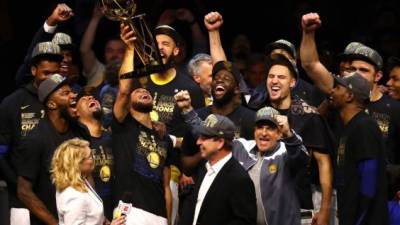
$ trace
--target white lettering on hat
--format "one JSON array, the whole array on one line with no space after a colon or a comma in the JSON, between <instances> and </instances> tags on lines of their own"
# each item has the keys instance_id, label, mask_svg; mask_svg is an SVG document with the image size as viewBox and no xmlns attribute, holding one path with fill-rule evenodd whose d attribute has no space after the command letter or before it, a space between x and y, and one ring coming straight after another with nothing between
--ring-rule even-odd
<instances>
[{"instance_id":1,"label":"white lettering on hat","mask_svg":"<svg viewBox=\"0 0 400 225\"><path fill-rule=\"evenodd\" d=\"M208 116L204 122L204 124L206 127L213 128L215 126L218 121L217 117L215 115L211 114L212 115Z\"/></svg>"}]
</instances>

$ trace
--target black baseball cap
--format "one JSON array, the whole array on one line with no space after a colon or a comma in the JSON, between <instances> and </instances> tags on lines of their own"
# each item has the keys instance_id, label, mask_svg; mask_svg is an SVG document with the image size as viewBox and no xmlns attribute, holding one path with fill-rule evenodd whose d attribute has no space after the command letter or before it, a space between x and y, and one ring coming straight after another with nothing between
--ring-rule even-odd
<instances>
[{"instance_id":1,"label":"black baseball cap","mask_svg":"<svg viewBox=\"0 0 400 225\"><path fill-rule=\"evenodd\" d=\"M297 54L295 46L290 42L284 39L280 39L276 41L268 44L265 51L266 53L266 55L270 55L271 52L276 49L282 49L286 51L292 56L294 60L297 60Z\"/></svg>"},{"instance_id":2,"label":"black baseball cap","mask_svg":"<svg viewBox=\"0 0 400 225\"><path fill-rule=\"evenodd\" d=\"M155 36L159 34L163 34L168 36L172 38L175 42L175 43L179 48L179 46L183 46L184 42L184 41L181 35L172 27L168 25L160 25L155 28L154 33Z\"/></svg>"},{"instance_id":3,"label":"black baseball cap","mask_svg":"<svg viewBox=\"0 0 400 225\"><path fill-rule=\"evenodd\" d=\"M354 96L359 102L364 104L369 102L371 91L371 87L368 81L358 73L356 72L350 74L343 77L337 76L333 76L336 83L341 85L347 88L352 92Z\"/></svg>"},{"instance_id":4,"label":"black baseball cap","mask_svg":"<svg viewBox=\"0 0 400 225\"><path fill-rule=\"evenodd\" d=\"M216 74L220 71L225 70L232 74L235 80L237 85L239 85L242 79L242 77L239 70L229 61L219 61L213 66L212 73L212 77L214 78Z\"/></svg>"},{"instance_id":5,"label":"black baseball cap","mask_svg":"<svg viewBox=\"0 0 400 225\"><path fill-rule=\"evenodd\" d=\"M38 94L39 100L43 103L45 103L51 94L57 90L62 86L68 83L68 79L65 77L59 74L54 74L48 77L42 82L41 83L38 88Z\"/></svg>"}]
</instances>

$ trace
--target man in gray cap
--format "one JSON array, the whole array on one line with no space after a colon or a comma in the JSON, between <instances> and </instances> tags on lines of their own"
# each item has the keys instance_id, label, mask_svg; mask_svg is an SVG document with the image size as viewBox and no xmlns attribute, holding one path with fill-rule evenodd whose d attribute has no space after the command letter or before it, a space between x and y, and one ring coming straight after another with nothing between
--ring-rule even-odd
<instances>
[{"instance_id":1,"label":"man in gray cap","mask_svg":"<svg viewBox=\"0 0 400 225\"><path fill-rule=\"evenodd\" d=\"M58 72L62 58L59 46L49 42L40 42L34 47L31 57L30 75L33 80L8 96L4 98L0 106L0 117L2 122L0 126L0 147L2 150L0 154L0 167L8 185L9 197L9 201L11 210L10 224L26 225L29 221L29 213L19 201L16 196L16 158L15 151L21 140L27 136L39 123L44 116L45 112L43 105L38 98L37 89L41 82L49 75Z\"/></svg>"},{"instance_id":2,"label":"man in gray cap","mask_svg":"<svg viewBox=\"0 0 400 225\"><path fill-rule=\"evenodd\" d=\"M264 107L257 111L255 122L256 124L254 131L255 140L248 140L241 138L232 141L233 147L232 151L234 158L240 162L240 163L249 174L255 185L257 201L257 225L300 224L300 206L295 192L294 179L295 171L298 172L300 168L305 167L310 159L302 140L289 126L287 117L282 115L276 110L270 107ZM181 92L175 96L178 106L185 112L190 111L190 99L187 93ZM186 115L184 121L194 127L199 124L207 124L207 122L202 123L200 117L189 117ZM195 135L205 133L212 136L212 133L206 131L200 132L196 129L192 129ZM274 204L267 204L274 201Z\"/></svg>"},{"instance_id":3,"label":"man in gray cap","mask_svg":"<svg viewBox=\"0 0 400 225\"><path fill-rule=\"evenodd\" d=\"M256 118L256 125L254 131L255 140L247 141L243 139L238 139L234 146L233 155L241 164L249 174L255 185L257 200L257 225L276 225L283 224L300 225L300 205L296 195L294 180L295 175L301 167L306 167L310 159L302 140L294 131L290 129L287 117L282 115L276 110L270 107L264 107L257 111Z\"/></svg>"},{"instance_id":4,"label":"man in gray cap","mask_svg":"<svg viewBox=\"0 0 400 225\"><path fill-rule=\"evenodd\" d=\"M364 110L370 99L370 87L369 82L358 73L353 73L344 77L334 77L335 81L335 85L328 100L331 107L339 110L340 116L345 126L341 133L336 162L337 162L336 184L338 192L338 198L339 224L354 224L383 225L388 224L388 217L386 191L386 182L384 156L383 141L381 132L376 121L366 114Z\"/></svg>"},{"instance_id":5,"label":"man in gray cap","mask_svg":"<svg viewBox=\"0 0 400 225\"><path fill-rule=\"evenodd\" d=\"M384 138L385 145L388 146L397 141L398 137L389 134L389 130L394 133L400 133L399 118L400 110L399 103L392 99L388 96L381 93L378 83L383 75L382 66L383 68L383 62L382 58L377 51L369 47L358 43L354 42L349 44L346 48L342 58L350 62L347 69L342 76L352 72L357 72L367 80L371 88L370 103L367 107L368 114L377 121ZM303 15L302 23L303 29L303 37L301 50L302 66L310 77L315 83L324 93L329 94L334 84L334 79L330 72L319 61L316 50L315 37L316 29L322 24L318 14L314 13ZM334 129L336 133L340 133L343 126L336 123Z\"/></svg>"},{"instance_id":6,"label":"man in gray cap","mask_svg":"<svg viewBox=\"0 0 400 225\"><path fill-rule=\"evenodd\" d=\"M49 161L58 145L64 141L78 136L78 129L73 127L72 118L75 117L76 94L73 93L67 82L66 78L58 74L51 75L39 85L38 92L39 100L44 104L45 116L34 130L22 140L17 150L18 157L17 166L18 175L17 182L17 196L31 212L31 225L38 224L57 224L57 212L55 198L55 188L51 182L50 175L48 170L50 161Z\"/></svg>"},{"instance_id":7,"label":"man in gray cap","mask_svg":"<svg viewBox=\"0 0 400 225\"><path fill-rule=\"evenodd\" d=\"M28 83L31 79L31 65L33 64L31 61L33 51L35 47L39 42L43 42L52 41L55 32L58 25L59 24L67 21L74 15L71 8L67 5L63 3L58 4L44 23L36 33L31 42L26 55L24 61L20 66L17 72L15 77L17 86L19 86ZM52 42L55 44L59 44L58 42Z\"/></svg>"},{"instance_id":8,"label":"man in gray cap","mask_svg":"<svg viewBox=\"0 0 400 225\"><path fill-rule=\"evenodd\" d=\"M256 199L254 185L246 171L243 168L232 156L232 142L235 131L235 125L227 117L215 114L210 114L200 125L195 127L195 129L199 135L197 143L200 147L201 157L207 160L206 165L202 167L199 175L199 179L196 183L194 189L194 193L189 197L188 206L184 208L181 221L181 225L204 224L226 224L230 223L245 224L256 224Z\"/></svg>"}]
</instances>

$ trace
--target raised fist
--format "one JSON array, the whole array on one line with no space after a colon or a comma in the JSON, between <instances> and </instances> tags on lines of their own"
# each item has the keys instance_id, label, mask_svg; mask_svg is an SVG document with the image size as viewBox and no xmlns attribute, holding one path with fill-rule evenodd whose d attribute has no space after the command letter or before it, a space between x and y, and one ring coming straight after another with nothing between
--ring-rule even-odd
<instances>
[{"instance_id":1,"label":"raised fist","mask_svg":"<svg viewBox=\"0 0 400 225\"><path fill-rule=\"evenodd\" d=\"M218 12L209 12L204 18L204 23L208 31L212 31L219 30L223 23L223 20L222 15Z\"/></svg>"},{"instance_id":2,"label":"raised fist","mask_svg":"<svg viewBox=\"0 0 400 225\"><path fill-rule=\"evenodd\" d=\"M310 13L303 15L301 23L303 31L307 33L314 32L315 32L315 30L321 26L321 21L319 16L318 13Z\"/></svg>"},{"instance_id":3,"label":"raised fist","mask_svg":"<svg viewBox=\"0 0 400 225\"><path fill-rule=\"evenodd\" d=\"M184 91L179 91L178 93L174 95L175 100L179 108L184 112L189 112L193 109L191 105L191 98L189 92L186 90L182 90Z\"/></svg>"},{"instance_id":4,"label":"raised fist","mask_svg":"<svg viewBox=\"0 0 400 225\"><path fill-rule=\"evenodd\" d=\"M59 4L58 3L56 7L53 11L52 14L48 17L47 22L48 25L53 26L57 25L58 23L66 21L70 19L74 14L71 8L67 5L63 3Z\"/></svg>"}]
</instances>

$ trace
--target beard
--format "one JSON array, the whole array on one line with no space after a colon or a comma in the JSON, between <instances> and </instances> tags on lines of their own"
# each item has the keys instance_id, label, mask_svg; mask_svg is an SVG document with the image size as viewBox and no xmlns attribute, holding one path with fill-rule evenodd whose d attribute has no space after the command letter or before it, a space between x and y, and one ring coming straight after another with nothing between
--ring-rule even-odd
<instances>
[{"instance_id":1,"label":"beard","mask_svg":"<svg viewBox=\"0 0 400 225\"><path fill-rule=\"evenodd\" d=\"M225 105L226 104L233 100L233 99L235 95L233 87L232 89L228 89L224 95L219 99L215 98L215 94L213 89L212 91L213 101L213 104L215 104L219 106Z\"/></svg>"},{"instance_id":2,"label":"beard","mask_svg":"<svg viewBox=\"0 0 400 225\"><path fill-rule=\"evenodd\" d=\"M61 117L65 119L70 122L75 121L75 118L72 116L68 106L60 106L60 109L59 109Z\"/></svg>"},{"instance_id":3,"label":"beard","mask_svg":"<svg viewBox=\"0 0 400 225\"><path fill-rule=\"evenodd\" d=\"M98 121L101 121L103 116L103 112L100 108L99 110L93 112L92 114L93 118L94 118Z\"/></svg>"},{"instance_id":4,"label":"beard","mask_svg":"<svg viewBox=\"0 0 400 225\"><path fill-rule=\"evenodd\" d=\"M148 113L152 111L153 109L153 104L152 102L148 103L137 102L133 102L132 104L132 108L139 112L144 113Z\"/></svg>"}]
</instances>

